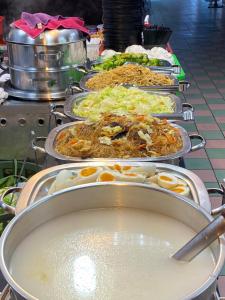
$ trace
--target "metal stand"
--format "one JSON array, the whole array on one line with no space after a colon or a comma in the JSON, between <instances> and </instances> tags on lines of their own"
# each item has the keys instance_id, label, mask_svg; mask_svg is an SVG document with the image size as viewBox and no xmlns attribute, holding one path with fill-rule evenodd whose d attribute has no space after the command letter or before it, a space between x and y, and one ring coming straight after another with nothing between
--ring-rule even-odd
<instances>
[{"instance_id":1,"label":"metal stand","mask_svg":"<svg viewBox=\"0 0 225 300\"><path fill-rule=\"evenodd\" d=\"M212 0L214 1L210 1L210 3L208 7L209 8L223 8L224 7L223 2L223 0L221 5L218 5L218 0Z\"/></svg>"}]
</instances>

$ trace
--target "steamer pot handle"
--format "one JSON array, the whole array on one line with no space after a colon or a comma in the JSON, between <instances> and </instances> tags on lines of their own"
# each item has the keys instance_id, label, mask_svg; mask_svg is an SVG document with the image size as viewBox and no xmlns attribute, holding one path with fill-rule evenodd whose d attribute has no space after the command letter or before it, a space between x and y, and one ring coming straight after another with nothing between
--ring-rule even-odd
<instances>
[{"instance_id":1,"label":"steamer pot handle","mask_svg":"<svg viewBox=\"0 0 225 300\"><path fill-rule=\"evenodd\" d=\"M213 209L211 212L212 215L216 215L221 213L221 212L225 210L225 189L223 185L221 185L222 188L221 189L217 188L211 188L207 189L209 195L216 194L222 195L222 205L217 208Z\"/></svg>"},{"instance_id":2,"label":"steamer pot handle","mask_svg":"<svg viewBox=\"0 0 225 300\"><path fill-rule=\"evenodd\" d=\"M62 113L55 110L64 108L64 104L51 104L50 109L50 113L56 117L64 118L68 118L67 117L64 113Z\"/></svg>"},{"instance_id":3,"label":"steamer pot handle","mask_svg":"<svg viewBox=\"0 0 225 300\"><path fill-rule=\"evenodd\" d=\"M70 85L69 83L69 87L66 89L66 93L67 97L69 95L73 95L74 93L78 93L86 91L84 89L80 87L79 83L71 83Z\"/></svg>"},{"instance_id":4,"label":"steamer pot handle","mask_svg":"<svg viewBox=\"0 0 225 300\"><path fill-rule=\"evenodd\" d=\"M46 152L44 148L36 145L36 142L41 141L46 141L47 138L45 137L35 137L31 142L31 146L34 151L37 151L41 153L46 154Z\"/></svg>"},{"instance_id":5,"label":"steamer pot handle","mask_svg":"<svg viewBox=\"0 0 225 300\"><path fill-rule=\"evenodd\" d=\"M191 151L196 151L204 148L206 144L206 141L203 136L202 136L198 134L190 134L189 136L190 140L192 140L196 139L200 140L200 143L191 147Z\"/></svg>"},{"instance_id":6,"label":"steamer pot handle","mask_svg":"<svg viewBox=\"0 0 225 300\"><path fill-rule=\"evenodd\" d=\"M0 206L4 211L9 213L15 215L15 208L5 203L4 200L5 196L6 196L12 193L16 192L20 192L22 191L22 187L11 187L7 189L0 197Z\"/></svg>"},{"instance_id":7,"label":"steamer pot handle","mask_svg":"<svg viewBox=\"0 0 225 300\"><path fill-rule=\"evenodd\" d=\"M75 68L76 70L85 74L87 74L89 72L87 68L85 67L87 66L81 65L80 66L76 66Z\"/></svg>"}]
</instances>

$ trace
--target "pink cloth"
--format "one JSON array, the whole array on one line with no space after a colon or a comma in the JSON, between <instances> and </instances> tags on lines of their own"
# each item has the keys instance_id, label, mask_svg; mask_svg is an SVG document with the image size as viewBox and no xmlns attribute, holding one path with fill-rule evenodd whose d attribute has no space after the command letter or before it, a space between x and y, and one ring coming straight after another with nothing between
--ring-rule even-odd
<instances>
[{"instance_id":1,"label":"pink cloth","mask_svg":"<svg viewBox=\"0 0 225 300\"><path fill-rule=\"evenodd\" d=\"M65 18L59 15L55 16L53 16L43 13L35 13L33 14L25 12L22 12L21 17L21 19L25 21L30 28L35 28L38 24L42 24L47 25L49 21L53 19L58 20L61 18L61 19L65 19Z\"/></svg>"},{"instance_id":2,"label":"pink cloth","mask_svg":"<svg viewBox=\"0 0 225 300\"><path fill-rule=\"evenodd\" d=\"M60 16L57 20L57 18L51 18L46 25L42 24L42 28L40 29L36 27L32 28L27 23L24 19L20 19L14 22L12 25L19 29L20 29L27 33L30 37L35 38L39 36L44 30L49 29L51 30L60 28L71 29L76 29L88 35L89 34L89 30L84 26L84 21L77 17L60 18Z\"/></svg>"}]
</instances>

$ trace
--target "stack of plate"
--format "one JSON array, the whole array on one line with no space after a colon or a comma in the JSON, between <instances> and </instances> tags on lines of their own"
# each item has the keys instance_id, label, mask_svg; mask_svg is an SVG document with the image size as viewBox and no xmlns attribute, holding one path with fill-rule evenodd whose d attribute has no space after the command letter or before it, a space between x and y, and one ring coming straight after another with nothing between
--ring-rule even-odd
<instances>
[{"instance_id":1,"label":"stack of plate","mask_svg":"<svg viewBox=\"0 0 225 300\"><path fill-rule=\"evenodd\" d=\"M143 13L144 1L142 0L103 0L103 14L104 32L105 48L123 52L127 46L135 44L142 44L143 17Z\"/></svg>"}]
</instances>

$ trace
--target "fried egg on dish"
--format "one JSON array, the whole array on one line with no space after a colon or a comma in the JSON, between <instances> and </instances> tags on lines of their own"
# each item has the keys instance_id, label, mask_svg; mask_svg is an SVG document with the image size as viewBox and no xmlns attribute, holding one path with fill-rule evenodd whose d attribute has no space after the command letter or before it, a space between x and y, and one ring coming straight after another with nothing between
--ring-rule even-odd
<instances>
[{"instance_id":1,"label":"fried egg on dish","mask_svg":"<svg viewBox=\"0 0 225 300\"><path fill-rule=\"evenodd\" d=\"M178 178L171 174L166 172L162 172L158 174L158 185L164 188L168 189L172 189L172 188L177 186L178 184Z\"/></svg>"},{"instance_id":2,"label":"fried egg on dish","mask_svg":"<svg viewBox=\"0 0 225 300\"><path fill-rule=\"evenodd\" d=\"M96 181L99 175L102 171L102 168L100 167L87 167L82 169L77 173L76 184L80 184L91 183Z\"/></svg>"}]
</instances>

